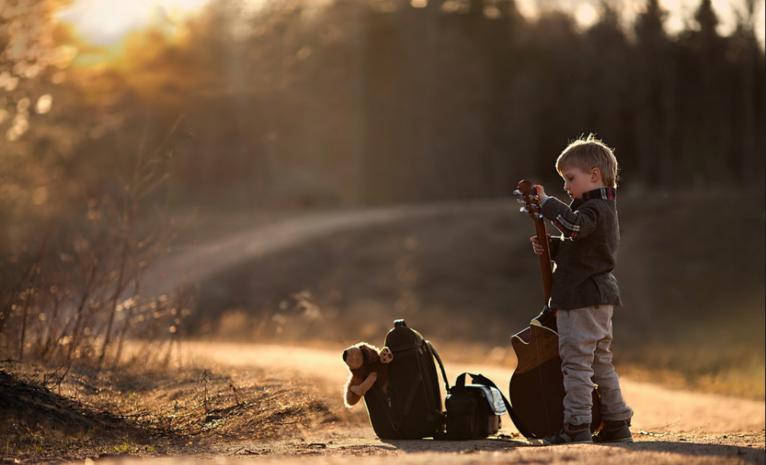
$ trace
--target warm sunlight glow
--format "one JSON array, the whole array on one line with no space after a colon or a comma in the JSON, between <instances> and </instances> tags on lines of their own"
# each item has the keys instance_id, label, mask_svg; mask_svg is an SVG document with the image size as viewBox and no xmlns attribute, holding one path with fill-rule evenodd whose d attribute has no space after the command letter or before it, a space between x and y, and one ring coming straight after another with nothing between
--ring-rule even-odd
<instances>
[{"instance_id":1,"label":"warm sunlight glow","mask_svg":"<svg viewBox=\"0 0 766 465\"><path fill-rule=\"evenodd\" d=\"M588 3L581 3L577 8L575 12L575 17L578 23L582 26L587 27L593 24L597 21L598 17L598 11L594 7L594 6Z\"/></svg>"},{"instance_id":2,"label":"warm sunlight glow","mask_svg":"<svg viewBox=\"0 0 766 465\"><path fill-rule=\"evenodd\" d=\"M71 6L62 11L59 18L72 24L75 28L86 40L99 45L110 45L120 40L125 34L145 26L153 21L168 25L172 25L184 16L199 9L210 0L121 0L115 1L93 0L75 0Z\"/></svg>"}]
</instances>

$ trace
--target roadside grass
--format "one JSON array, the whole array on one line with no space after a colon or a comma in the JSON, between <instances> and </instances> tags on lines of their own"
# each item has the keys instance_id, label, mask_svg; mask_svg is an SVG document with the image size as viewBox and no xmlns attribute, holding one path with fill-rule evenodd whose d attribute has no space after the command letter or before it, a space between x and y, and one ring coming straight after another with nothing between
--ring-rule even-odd
<instances>
[{"instance_id":1,"label":"roadside grass","mask_svg":"<svg viewBox=\"0 0 766 465\"><path fill-rule=\"evenodd\" d=\"M259 371L193 368L141 367L115 372L103 371L97 376L87 370L75 370L59 385L49 384L50 371L42 365L0 362L0 447L3 458L25 462L54 462L121 455L142 456L203 453L222 441L250 440L261 441L299 435L300 431L335 422L343 415L340 400L328 406L329 395L284 374Z\"/></svg>"},{"instance_id":2,"label":"roadside grass","mask_svg":"<svg viewBox=\"0 0 766 465\"><path fill-rule=\"evenodd\" d=\"M649 343L643 348L629 347L619 353L617 364L620 374L638 380L657 382L669 387L730 395L757 400L763 400L766 393L765 388L764 353L748 345L711 340L707 344L683 341L672 343Z\"/></svg>"}]
</instances>

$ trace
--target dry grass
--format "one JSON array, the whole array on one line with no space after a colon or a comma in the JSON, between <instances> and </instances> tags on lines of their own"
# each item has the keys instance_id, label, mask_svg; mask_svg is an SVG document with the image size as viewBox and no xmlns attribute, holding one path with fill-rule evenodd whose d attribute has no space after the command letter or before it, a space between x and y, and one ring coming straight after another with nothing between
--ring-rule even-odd
<instances>
[{"instance_id":1,"label":"dry grass","mask_svg":"<svg viewBox=\"0 0 766 465\"><path fill-rule=\"evenodd\" d=\"M620 373L633 379L657 382L670 387L731 395L757 400L764 400L765 392L764 352L756 352L752 346L729 344L698 344L687 342L683 344L648 344L641 352L633 348L621 354L618 364Z\"/></svg>"},{"instance_id":2,"label":"dry grass","mask_svg":"<svg viewBox=\"0 0 766 465\"><path fill-rule=\"evenodd\" d=\"M50 374L44 367L4 362L0 366L0 414L4 419L0 428L0 450L2 456L23 461L53 461L115 455L140 455L200 453L217 444L241 440L261 441L294 436L318 425L336 422L338 418L317 392L298 380L270 375L258 370L237 371L209 370L199 368L132 370L117 372L102 372L99 377L85 371L72 372L58 387L45 386Z\"/></svg>"}]
</instances>

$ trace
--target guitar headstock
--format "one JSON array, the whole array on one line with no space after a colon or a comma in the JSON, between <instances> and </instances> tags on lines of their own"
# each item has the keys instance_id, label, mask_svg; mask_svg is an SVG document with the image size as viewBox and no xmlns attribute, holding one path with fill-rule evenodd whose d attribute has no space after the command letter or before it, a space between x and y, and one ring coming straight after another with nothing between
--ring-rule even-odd
<instances>
[{"instance_id":1,"label":"guitar headstock","mask_svg":"<svg viewBox=\"0 0 766 465\"><path fill-rule=\"evenodd\" d=\"M518 182L516 191L514 189L514 194L517 198L517 202L525 205L519 210L523 213L527 213L531 218L536 219L542 218L540 203L537 193L532 184L529 180L524 179Z\"/></svg>"}]
</instances>

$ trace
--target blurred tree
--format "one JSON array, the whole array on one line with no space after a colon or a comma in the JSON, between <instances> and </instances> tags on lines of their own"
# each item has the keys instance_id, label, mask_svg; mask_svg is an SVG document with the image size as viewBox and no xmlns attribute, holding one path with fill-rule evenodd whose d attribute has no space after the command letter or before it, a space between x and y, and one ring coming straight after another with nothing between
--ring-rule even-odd
<instances>
[{"instance_id":1,"label":"blurred tree","mask_svg":"<svg viewBox=\"0 0 766 465\"><path fill-rule=\"evenodd\" d=\"M39 143L27 136L30 129L46 118L57 104L54 91L56 86L66 79L65 70L73 57L74 52L72 46L57 46L57 37L65 36L66 32L55 24L53 18L56 11L69 2L62 0L19 0L0 3L0 153L0 237L0 268L11 274L17 273L26 265L18 263L18 256L25 248L30 252L36 248L32 237L24 237L27 230L21 225L27 225L30 216L41 215L50 196L48 184L53 175L49 171L50 153L56 147L43 141ZM3 287L16 279L12 276L0 276Z\"/></svg>"},{"instance_id":2,"label":"blurred tree","mask_svg":"<svg viewBox=\"0 0 766 465\"><path fill-rule=\"evenodd\" d=\"M51 68L62 68L68 65L71 55L69 50L56 48L54 44L55 27L52 14L69 2L64 0L19 0L0 5L0 87L5 91L0 108L0 127L5 128L5 137L12 142L22 136L28 128L31 113L45 114L50 109L51 99L40 86L42 82L61 79L51 73Z\"/></svg>"},{"instance_id":3,"label":"blurred tree","mask_svg":"<svg viewBox=\"0 0 766 465\"><path fill-rule=\"evenodd\" d=\"M520 21L522 19L521 15L519 11L515 0L495 0L495 6L497 9L500 17L506 19L512 23ZM513 30L513 23L508 27Z\"/></svg>"},{"instance_id":4,"label":"blurred tree","mask_svg":"<svg viewBox=\"0 0 766 465\"><path fill-rule=\"evenodd\" d=\"M543 179L558 182L558 177L552 169L553 162L568 141L584 130L591 131L593 103L587 98L592 86L580 73L589 72L580 56L584 39L579 35L573 18L563 13L554 11L542 16L531 26L520 45L524 50L523 57L516 67L521 85L514 110L523 120L523 125L518 131L517 141L525 145L525 139L531 139L528 153L519 153L517 157L529 157L534 163L531 172ZM527 173L522 172L515 178L528 177Z\"/></svg>"},{"instance_id":5,"label":"blurred tree","mask_svg":"<svg viewBox=\"0 0 766 465\"><path fill-rule=\"evenodd\" d=\"M728 151L731 141L731 125L721 124L721 116L730 113L725 93L728 88L725 80L726 64L724 53L726 44L716 31L719 21L710 0L702 0L694 15L694 28L688 32L682 44L687 50L687 67L683 82L688 82L685 98L688 111L685 115L687 130L684 136L686 140L684 173L690 174L695 185L701 186L703 182L715 182L727 184L731 182L731 174L727 168Z\"/></svg>"},{"instance_id":6,"label":"blurred tree","mask_svg":"<svg viewBox=\"0 0 766 465\"><path fill-rule=\"evenodd\" d=\"M630 129L633 123L633 115L628 107L629 96L632 91L628 77L633 52L621 27L619 21L621 14L617 9L618 2L602 0L599 20L585 32L583 47L577 64L580 79L576 84L587 89L584 101L577 101L575 111L580 114L584 109L586 113L584 120L577 121L582 126L573 128L572 137L591 132L596 133L609 143L617 146L617 154L623 167L629 172L633 171L635 156L631 139ZM587 113L590 106L590 114Z\"/></svg>"},{"instance_id":7,"label":"blurred tree","mask_svg":"<svg viewBox=\"0 0 766 465\"><path fill-rule=\"evenodd\" d=\"M701 4L691 30L670 37L663 29L664 14L657 0L647 0L634 25L635 42L628 41L617 2L604 0L600 17L590 28L580 29L569 14L547 8L532 22L519 15L514 0L498 0L413 3L396 0L361 2L339 0L320 7L297 0L267 3L255 13L247 13L236 0L217 0L186 23L169 26L157 24L128 38L121 59L70 70L71 79L50 97L82 117L66 123L55 105L47 118L53 124L34 130L35 152L69 153L58 158L69 179L97 190L108 188L108 175L130 167L131 147L158 145L181 116L184 121L172 138L185 157L174 161L172 182L177 202L189 204L337 205L358 202L421 201L507 195L516 178L534 175L554 181L551 163L568 139L593 130L617 148L629 185L667 186L711 179L741 179L747 184L761 182L752 167L760 164L757 148L763 145L757 123L762 120L762 50L744 25L728 38L716 33L717 20L709 2ZM64 150L55 131L75 133Z\"/></svg>"},{"instance_id":8,"label":"blurred tree","mask_svg":"<svg viewBox=\"0 0 766 465\"><path fill-rule=\"evenodd\" d=\"M764 59L755 33L756 21L756 0L745 0L744 5L737 13L738 18L737 27L732 36L731 45L731 54L735 62L731 79L732 84L739 81L739 85L731 85L733 91L739 94L733 103L735 110L731 116L735 130L734 145L732 149L732 166L735 171L737 181L746 187L752 189L761 186L763 182L764 122Z\"/></svg>"},{"instance_id":9,"label":"blurred tree","mask_svg":"<svg viewBox=\"0 0 766 465\"><path fill-rule=\"evenodd\" d=\"M663 26L667 13L660 5L658 0L647 0L644 9L637 17L634 26L637 54L635 78L636 82L633 105L636 119L636 146L638 158L636 177L644 184L653 187L673 184L674 160L678 147L675 130L677 123L675 113L675 97L673 93L674 69L672 46Z\"/></svg>"},{"instance_id":10,"label":"blurred tree","mask_svg":"<svg viewBox=\"0 0 766 465\"><path fill-rule=\"evenodd\" d=\"M694 18L697 24L698 30L704 41L713 42L717 40L718 36L717 29L719 22L717 15L713 9L711 0L701 0L701 1L694 15Z\"/></svg>"},{"instance_id":11,"label":"blurred tree","mask_svg":"<svg viewBox=\"0 0 766 465\"><path fill-rule=\"evenodd\" d=\"M469 0L469 4L468 13L475 16L484 16L485 8L485 0Z\"/></svg>"},{"instance_id":12,"label":"blurred tree","mask_svg":"<svg viewBox=\"0 0 766 465\"><path fill-rule=\"evenodd\" d=\"M490 19L484 27L486 30L486 45L490 54L489 72L491 77L490 112L488 116L487 129L489 141L484 168L485 172L483 181L486 187L482 195L498 196L509 195L518 180L514 179L512 173L522 158L515 153L518 149L516 137L512 137L513 116L516 111L510 97L513 91L511 87L521 54L519 43L519 37L527 25L517 8L515 0L498 0L493 2L498 14L496 18Z\"/></svg>"}]
</instances>

